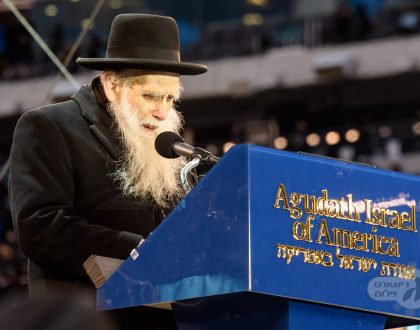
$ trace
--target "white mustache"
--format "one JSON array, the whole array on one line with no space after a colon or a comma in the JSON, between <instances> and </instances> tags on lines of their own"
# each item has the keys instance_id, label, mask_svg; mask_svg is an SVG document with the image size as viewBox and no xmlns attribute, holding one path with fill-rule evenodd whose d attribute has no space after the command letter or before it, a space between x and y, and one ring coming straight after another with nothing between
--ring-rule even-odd
<instances>
[{"instance_id":1,"label":"white mustache","mask_svg":"<svg viewBox=\"0 0 420 330\"><path fill-rule=\"evenodd\" d=\"M151 122L150 118L149 120L146 120L140 121L140 125L150 127L157 129L160 127L160 122L157 122L153 120Z\"/></svg>"},{"instance_id":2,"label":"white mustache","mask_svg":"<svg viewBox=\"0 0 420 330\"><path fill-rule=\"evenodd\" d=\"M160 120L153 117L152 116L140 119L139 122L140 126L144 126L155 129L157 132L166 131L174 131L178 132L179 128L179 124L174 124L174 120L176 117L176 110L172 109L168 112L168 117L164 120Z\"/></svg>"}]
</instances>

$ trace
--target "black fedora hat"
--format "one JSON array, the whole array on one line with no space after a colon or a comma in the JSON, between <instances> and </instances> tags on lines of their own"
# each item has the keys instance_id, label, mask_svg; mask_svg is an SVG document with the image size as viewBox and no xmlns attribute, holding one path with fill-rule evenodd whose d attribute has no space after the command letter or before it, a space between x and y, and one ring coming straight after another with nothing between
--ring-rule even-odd
<instances>
[{"instance_id":1,"label":"black fedora hat","mask_svg":"<svg viewBox=\"0 0 420 330\"><path fill-rule=\"evenodd\" d=\"M89 69L100 70L141 69L157 71L173 72L185 75L194 75L203 73L207 71L207 67L203 65L184 62L180 62L179 37L178 27L175 20L170 17L144 14L122 14L115 17L112 24L107 46L106 58L78 58L75 62Z\"/></svg>"}]
</instances>

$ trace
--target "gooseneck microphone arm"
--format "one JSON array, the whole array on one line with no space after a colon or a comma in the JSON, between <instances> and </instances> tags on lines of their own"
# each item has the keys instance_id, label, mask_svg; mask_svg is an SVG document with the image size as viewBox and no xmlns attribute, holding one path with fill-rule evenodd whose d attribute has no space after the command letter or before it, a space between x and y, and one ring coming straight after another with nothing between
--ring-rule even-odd
<instances>
[{"instance_id":1,"label":"gooseneck microphone arm","mask_svg":"<svg viewBox=\"0 0 420 330\"><path fill-rule=\"evenodd\" d=\"M211 154L210 152L201 148L195 147L193 147L185 143L176 142L173 146L173 149L176 154L189 157L190 156L198 156L203 160L201 161L212 163L216 163L220 158Z\"/></svg>"},{"instance_id":2,"label":"gooseneck microphone arm","mask_svg":"<svg viewBox=\"0 0 420 330\"><path fill-rule=\"evenodd\" d=\"M211 154L210 152L201 148L191 146L185 143L181 136L173 132L168 131L160 133L155 141L155 147L157 151L162 157L169 158L176 158L180 156L191 157L196 156L200 157L202 162L212 163L216 163L220 158Z\"/></svg>"},{"instance_id":3,"label":"gooseneck microphone arm","mask_svg":"<svg viewBox=\"0 0 420 330\"><path fill-rule=\"evenodd\" d=\"M166 131L158 135L155 141L155 148L162 157L169 158L175 158L182 156L192 158L182 169L180 173L180 180L183 190L187 193L193 188L188 181L188 174L202 162L211 163L216 163L220 158L211 154L211 153L204 149L191 146L185 143L181 136L173 132Z\"/></svg>"},{"instance_id":4,"label":"gooseneck microphone arm","mask_svg":"<svg viewBox=\"0 0 420 330\"><path fill-rule=\"evenodd\" d=\"M189 182L188 179L188 175L193 169L199 165L201 160L199 156L195 156L192 160L187 163L181 170L180 173L180 182L182 187L186 194L187 193L193 188Z\"/></svg>"}]
</instances>

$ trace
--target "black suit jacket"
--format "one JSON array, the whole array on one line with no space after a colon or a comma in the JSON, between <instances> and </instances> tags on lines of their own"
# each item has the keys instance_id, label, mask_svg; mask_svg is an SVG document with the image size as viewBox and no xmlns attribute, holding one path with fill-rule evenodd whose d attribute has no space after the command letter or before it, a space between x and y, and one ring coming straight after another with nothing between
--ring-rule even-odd
<instances>
[{"instance_id":1,"label":"black suit jacket","mask_svg":"<svg viewBox=\"0 0 420 330\"><path fill-rule=\"evenodd\" d=\"M136 200L121 196L118 185L109 174L114 170L120 155L119 139L112 133L111 120L106 110L99 104L90 87L84 86L67 102L43 107L26 113L21 117L16 127L11 153L10 182L10 199L12 215L20 246L29 259L29 290L32 295L45 292L49 287L60 290L66 287L70 289L77 283L89 281L82 266L83 262L92 254L125 259L133 248L137 246L142 236L146 237L161 221L163 212L149 200Z\"/></svg>"}]
</instances>

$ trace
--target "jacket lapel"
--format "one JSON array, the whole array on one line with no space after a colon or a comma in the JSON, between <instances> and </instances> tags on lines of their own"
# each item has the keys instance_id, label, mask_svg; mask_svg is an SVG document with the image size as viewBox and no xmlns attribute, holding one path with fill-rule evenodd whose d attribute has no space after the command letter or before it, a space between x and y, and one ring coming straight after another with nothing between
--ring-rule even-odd
<instances>
[{"instance_id":1,"label":"jacket lapel","mask_svg":"<svg viewBox=\"0 0 420 330\"><path fill-rule=\"evenodd\" d=\"M116 161L120 159L120 141L118 137L112 134L111 127L111 119L105 108L97 102L91 90L87 86L83 86L72 98L77 102L84 118L90 123L89 127L92 133L109 153L112 158Z\"/></svg>"}]
</instances>

